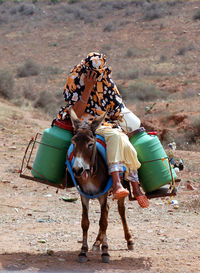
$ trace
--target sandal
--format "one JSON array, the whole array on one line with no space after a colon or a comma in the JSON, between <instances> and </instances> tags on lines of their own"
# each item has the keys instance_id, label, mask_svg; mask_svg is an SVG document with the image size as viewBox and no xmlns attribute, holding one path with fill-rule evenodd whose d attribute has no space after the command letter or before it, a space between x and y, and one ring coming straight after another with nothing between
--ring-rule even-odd
<instances>
[{"instance_id":1,"label":"sandal","mask_svg":"<svg viewBox=\"0 0 200 273\"><path fill-rule=\"evenodd\" d=\"M131 182L132 187L133 191L133 194L135 198L138 202L138 203L142 208L146 208L149 207L149 201L146 195L141 192L138 182Z\"/></svg>"},{"instance_id":2,"label":"sandal","mask_svg":"<svg viewBox=\"0 0 200 273\"><path fill-rule=\"evenodd\" d=\"M134 198L138 199L137 200L139 205L143 208L148 208L149 206L149 201L147 197L145 196L147 195L141 195Z\"/></svg>"}]
</instances>

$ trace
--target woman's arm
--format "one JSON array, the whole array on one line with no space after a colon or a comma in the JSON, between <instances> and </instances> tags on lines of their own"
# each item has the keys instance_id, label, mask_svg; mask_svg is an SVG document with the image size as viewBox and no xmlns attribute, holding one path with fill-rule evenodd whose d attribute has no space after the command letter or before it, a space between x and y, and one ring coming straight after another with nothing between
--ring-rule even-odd
<instances>
[{"instance_id":1,"label":"woman's arm","mask_svg":"<svg viewBox=\"0 0 200 273\"><path fill-rule=\"evenodd\" d=\"M83 91L79 100L74 104L73 109L75 112L78 118L79 118L84 114L87 104L90 94L96 82L96 78L97 76L96 72L92 71L87 71L87 75L85 77L84 81L85 87Z\"/></svg>"}]
</instances>

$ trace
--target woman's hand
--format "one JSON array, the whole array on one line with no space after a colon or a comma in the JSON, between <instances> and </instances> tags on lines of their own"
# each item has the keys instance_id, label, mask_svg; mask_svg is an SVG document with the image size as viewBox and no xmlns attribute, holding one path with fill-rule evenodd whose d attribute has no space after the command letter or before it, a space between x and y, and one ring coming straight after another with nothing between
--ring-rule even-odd
<instances>
[{"instance_id":1,"label":"woman's hand","mask_svg":"<svg viewBox=\"0 0 200 273\"><path fill-rule=\"evenodd\" d=\"M89 99L90 94L93 88L97 81L97 73L94 71L87 71L87 73L84 79L85 88L84 89L82 93L79 101L74 104L73 108L76 113L76 114L78 117L79 118L84 114L87 103Z\"/></svg>"},{"instance_id":2,"label":"woman's hand","mask_svg":"<svg viewBox=\"0 0 200 273\"><path fill-rule=\"evenodd\" d=\"M88 70L86 75L84 79L85 89L84 91L90 94L93 88L97 81L97 73L94 71L92 71Z\"/></svg>"}]
</instances>

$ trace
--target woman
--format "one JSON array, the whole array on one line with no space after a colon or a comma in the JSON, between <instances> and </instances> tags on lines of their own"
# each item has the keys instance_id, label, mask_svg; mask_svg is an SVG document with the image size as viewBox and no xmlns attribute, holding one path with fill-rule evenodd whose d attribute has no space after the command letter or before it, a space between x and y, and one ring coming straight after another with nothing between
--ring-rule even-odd
<instances>
[{"instance_id":1,"label":"woman","mask_svg":"<svg viewBox=\"0 0 200 273\"><path fill-rule=\"evenodd\" d=\"M86 120L91 119L107 111L107 120L97 129L96 133L103 136L106 140L107 152L107 159L109 168L109 172L112 176L113 182L113 195L114 199L119 199L128 195L130 193L122 186L119 173L123 171L123 165L126 169L125 174L126 179L131 182L133 193L138 202L141 207L148 207L149 203L147 197L139 189L137 170L140 166L135 149L129 141L128 137L117 124L116 122L125 108L125 106L118 90L111 78L111 68L106 66L106 59L105 55L93 52L88 55L85 60L82 60L80 64L74 67L68 76L66 84L63 92L66 103L66 106L61 108L58 115L59 120L69 118L68 111L72 106L73 109L81 120Z\"/></svg>"}]
</instances>

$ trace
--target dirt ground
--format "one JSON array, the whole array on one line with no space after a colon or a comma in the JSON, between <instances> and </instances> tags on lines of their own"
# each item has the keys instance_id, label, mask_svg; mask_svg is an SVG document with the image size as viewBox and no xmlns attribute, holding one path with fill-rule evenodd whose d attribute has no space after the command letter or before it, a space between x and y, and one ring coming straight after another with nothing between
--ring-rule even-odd
<instances>
[{"instance_id":1,"label":"dirt ground","mask_svg":"<svg viewBox=\"0 0 200 273\"><path fill-rule=\"evenodd\" d=\"M191 129L198 130L200 87L199 66L200 50L199 19L193 19L199 10L199 1L167 1L156 5L148 1L139 1L134 5L121 4L114 1L69 1L74 4L69 5L64 1L54 1L59 3L50 5L50 1L8 1L0 1L0 68L13 74L15 85L9 93L13 103L0 99L0 272L143 272L181 273L200 272L200 161L199 142L193 143L193 150L189 141L194 135ZM113 77L123 89L132 84L138 83L145 87L154 84L169 96L167 101L158 100L151 112L146 112L146 106L151 106L151 102L139 102L130 106L145 123L149 130L159 130L171 142L171 134L179 146L184 142L187 151L175 150L175 156L184 160L185 169L177 175L181 180L177 195L173 198L179 202L176 206L169 204L169 198L151 199L149 209L141 209L136 202L126 201L127 218L135 242L134 251L128 251L126 245L116 203L110 199L110 208L108 232L109 253L111 257L109 265L101 263L100 254L89 251L87 264L79 264L77 260L82 238L80 225L81 211L80 197L75 189L61 190L57 193L55 188L20 178L19 173L25 149L32 136L50 126L52 121L32 107L44 89L54 98L49 102L48 111L52 110L55 97L62 95L66 75L74 65L91 51L103 51L108 57L109 63L113 68ZM99 210L98 201L91 201L90 214L89 247L93 245L98 229ZM17 72L28 60L40 66L40 75L28 77L18 77ZM63 198L78 198L75 203L64 202ZM57 101L56 110L62 104ZM154 19L143 18L154 15Z\"/></svg>"},{"instance_id":2,"label":"dirt ground","mask_svg":"<svg viewBox=\"0 0 200 273\"><path fill-rule=\"evenodd\" d=\"M81 213L81 205L79 196L75 188L60 190L56 194L56 189L36 182L20 178L19 173L20 166L27 143L36 132L41 132L50 126L50 120L42 121L40 114L36 111L31 113L16 107L2 100L0 104L1 129L0 200L0 272L127 272L196 272L200 272L200 192L199 175L200 153L185 151L175 151L176 155L185 161L185 169L178 174L182 181L179 186L178 194L173 198L178 201L178 207L168 203L169 198L150 199L150 207L146 209L141 209L135 201L126 201L127 215L128 222L135 242L134 251L128 251L124 240L122 227L117 210L117 204L110 197L110 208L108 234L109 251L111 258L109 264L101 264L100 253L93 253L90 249L88 255L88 263L79 265L77 258L81 245L82 236L80 223ZM92 200L90 211L89 248L93 244L98 229L99 209L97 200ZM65 202L62 198L79 198L74 202Z\"/></svg>"}]
</instances>

